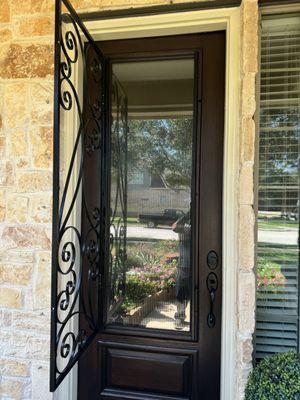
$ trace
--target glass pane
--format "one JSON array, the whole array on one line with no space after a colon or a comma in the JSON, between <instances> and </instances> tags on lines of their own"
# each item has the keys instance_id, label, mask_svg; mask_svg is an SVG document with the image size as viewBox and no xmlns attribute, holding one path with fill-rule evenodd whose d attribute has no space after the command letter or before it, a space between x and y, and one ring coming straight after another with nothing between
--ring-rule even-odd
<instances>
[{"instance_id":1,"label":"glass pane","mask_svg":"<svg viewBox=\"0 0 300 400\"><path fill-rule=\"evenodd\" d=\"M191 193L193 162L193 117L194 59L167 60L120 63L113 64L112 112L111 175L111 251L107 319L108 324L185 331L190 331L191 279L192 275L191 250ZM128 127L125 136L124 127L127 123Z\"/></svg>"},{"instance_id":2,"label":"glass pane","mask_svg":"<svg viewBox=\"0 0 300 400\"><path fill-rule=\"evenodd\" d=\"M260 359L273 353L297 350L299 337L299 188L300 102L300 16L292 15L287 17L269 17L264 19L262 26L261 53L261 91L260 114L259 165L258 224L257 290L256 337L256 358Z\"/></svg>"}]
</instances>

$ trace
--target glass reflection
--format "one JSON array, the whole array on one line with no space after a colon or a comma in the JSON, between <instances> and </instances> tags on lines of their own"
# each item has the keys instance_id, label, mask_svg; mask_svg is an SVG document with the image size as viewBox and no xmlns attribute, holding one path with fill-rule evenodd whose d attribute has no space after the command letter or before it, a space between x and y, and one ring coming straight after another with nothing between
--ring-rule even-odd
<instances>
[{"instance_id":1,"label":"glass reflection","mask_svg":"<svg viewBox=\"0 0 300 400\"><path fill-rule=\"evenodd\" d=\"M111 180L111 252L108 294L109 300L107 318L107 323L129 326L139 326L149 328L190 331L191 279L192 273L191 250L191 193L193 158L192 146L193 138L193 113L194 59L185 59L113 64L113 71L117 82L113 88L112 129L111 151L112 155Z\"/></svg>"}]
</instances>

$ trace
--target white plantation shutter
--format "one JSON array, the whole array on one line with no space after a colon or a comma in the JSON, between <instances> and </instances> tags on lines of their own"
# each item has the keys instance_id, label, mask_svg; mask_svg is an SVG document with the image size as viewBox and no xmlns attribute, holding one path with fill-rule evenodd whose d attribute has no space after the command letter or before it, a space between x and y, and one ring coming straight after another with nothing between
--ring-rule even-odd
<instances>
[{"instance_id":1,"label":"white plantation shutter","mask_svg":"<svg viewBox=\"0 0 300 400\"><path fill-rule=\"evenodd\" d=\"M259 174L258 217L257 298L256 323L256 358L259 359L276 352L283 352L291 349L299 350L299 251L298 247L299 223L299 150L300 124L300 15L265 17L262 22L261 41L260 102Z\"/></svg>"}]
</instances>

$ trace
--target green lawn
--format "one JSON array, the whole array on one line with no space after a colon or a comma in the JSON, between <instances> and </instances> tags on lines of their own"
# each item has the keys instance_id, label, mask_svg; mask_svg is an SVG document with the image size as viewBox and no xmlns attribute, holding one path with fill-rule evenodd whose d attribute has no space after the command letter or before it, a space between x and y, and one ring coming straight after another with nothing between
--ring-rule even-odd
<instances>
[{"instance_id":1,"label":"green lawn","mask_svg":"<svg viewBox=\"0 0 300 400\"><path fill-rule=\"evenodd\" d=\"M137 219L136 217L127 217L127 224L134 225L140 225L140 224Z\"/></svg>"},{"instance_id":2,"label":"green lawn","mask_svg":"<svg viewBox=\"0 0 300 400\"><path fill-rule=\"evenodd\" d=\"M265 220L259 219L258 222L258 228L261 229L298 229L299 225L299 223L295 221L290 221L278 219L271 219Z\"/></svg>"}]
</instances>

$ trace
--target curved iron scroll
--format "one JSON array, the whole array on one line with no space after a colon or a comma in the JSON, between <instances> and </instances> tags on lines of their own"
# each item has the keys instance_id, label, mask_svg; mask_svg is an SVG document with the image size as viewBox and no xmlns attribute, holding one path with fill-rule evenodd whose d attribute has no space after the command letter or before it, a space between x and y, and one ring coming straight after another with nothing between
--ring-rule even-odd
<instances>
[{"instance_id":1,"label":"curved iron scroll","mask_svg":"<svg viewBox=\"0 0 300 400\"><path fill-rule=\"evenodd\" d=\"M125 292L127 261L126 245L127 225L127 146L128 124L128 106L126 94L117 78L113 74L111 88L111 136L110 140L111 156L111 173L110 180L111 184L110 197L110 207L111 213L110 217L109 270L109 275L108 280L109 284L109 292L106 294L109 301L109 313L108 318L110 323L114 322L115 318L119 318L119 314L114 315L114 312L122 302Z\"/></svg>"},{"instance_id":2,"label":"curved iron scroll","mask_svg":"<svg viewBox=\"0 0 300 400\"><path fill-rule=\"evenodd\" d=\"M55 99L54 166L52 278L51 358L50 379L50 390L54 391L78 359L93 337L98 328L98 304L100 237L100 177L94 173L94 179L99 178L96 191L92 192L88 189L94 182L89 181L85 172L85 164L88 157L93 159L91 164L100 172L102 135L103 85L103 57L90 35L67 0L56 0ZM91 83L98 88L89 94L88 87Z\"/></svg>"}]
</instances>

